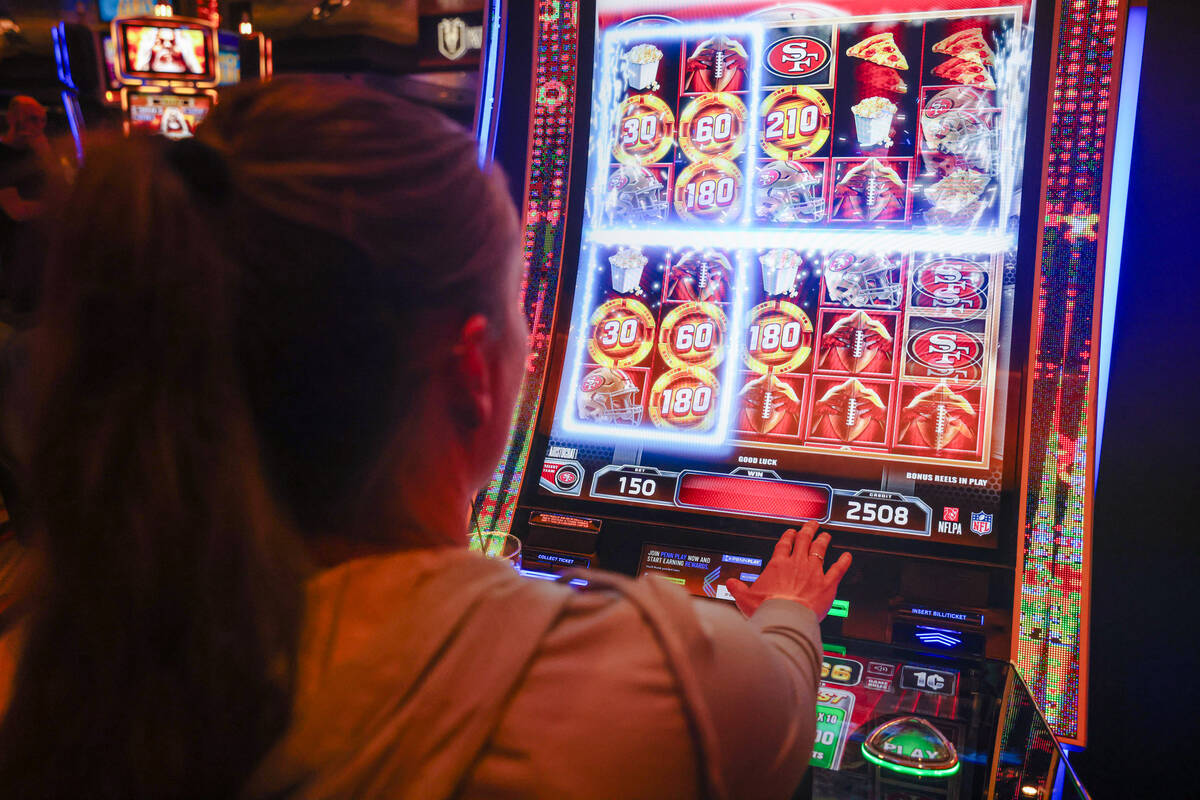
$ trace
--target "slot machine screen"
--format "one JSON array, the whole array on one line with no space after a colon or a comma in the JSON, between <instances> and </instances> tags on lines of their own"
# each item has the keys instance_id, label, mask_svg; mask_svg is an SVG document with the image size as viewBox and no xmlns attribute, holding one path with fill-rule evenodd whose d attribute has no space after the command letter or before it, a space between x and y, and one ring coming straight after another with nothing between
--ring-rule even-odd
<instances>
[{"instance_id":1,"label":"slot machine screen","mask_svg":"<svg viewBox=\"0 0 1200 800\"><path fill-rule=\"evenodd\" d=\"M174 140L192 137L196 128L212 108L213 98L208 94L178 95L163 93L144 93L130 92L128 99L127 115L130 134L158 134Z\"/></svg>"},{"instance_id":2,"label":"slot machine screen","mask_svg":"<svg viewBox=\"0 0 1200 800\"><path fill-rule=\"evenodd\" d=\"M1028 7L913 1L888 14L866 14L863 2L823 5L807 19L766 10L713 19L713 5L676 5L637 19L623 3L599 1L591 78L590 119L577 270L565 269L555 354L533 457L540 499L561 506L580 500L640 508L652 516L796 523L814 518L834 528L913 542L996 550L1002 526L1015 527L1015 462L1029 308L1018 287L1032 279L1033 259L1017 259L1019 234L1037 222L1021 215L1022 180L1039 178L1026 164L1033 17Z\"/></svg>"},{"instance_id":3,"label":"slot machine screen","mask_svg":"<svg viewBox=\"0 0 1200 800\"><path fill-rule=\"evenodd\" d=\"M181 80L211 85L217 80L215 50L213 30L207 26L163 20L135 20L119 20L114 25L118 52L117 65L121 78L135 80Z\"/></svg>"},{"instance_id":4,"label":"slot machine screen","mask_svg":"<svg viewBox=\"0 0 1200 800\"><path fill-rule=\"evenodd\" d=\"M240 54L240 36L226 31L218 31L218 86L235 85L241 81Z\"/></svg>"},{"instance_id":5,"label":"slot machine screen","mask_svg":"<svg viewBox=\"0 0 1200 800\"><path fill-rule=\"evenodd\" d=\"M116 45L111 33L101 35L101 47L103 55L104 67L105 87L108 89L120 89L120 83L117 78L116 63Z\"/></svg>"}]
</instances>

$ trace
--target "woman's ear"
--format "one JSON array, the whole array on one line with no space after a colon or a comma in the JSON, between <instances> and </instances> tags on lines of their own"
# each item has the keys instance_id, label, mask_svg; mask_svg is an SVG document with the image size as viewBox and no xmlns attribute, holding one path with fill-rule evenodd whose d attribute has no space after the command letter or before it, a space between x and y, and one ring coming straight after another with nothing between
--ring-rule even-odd
<instances>
[{"instance_id":1,"label":"woman's ear","mask_svg":"<svg viewBox=\"0 0 1200 800\"><path fill-rule=\"evenodd\" d=\"M458 333L457 341L451 352L453 361L451 374L456 390L451 393L451 410L455 417L468 430L477 428L490 418L496 406L496 382L493 375L494 355L491 350L490 322L481 314L474 314L465 321Z\"/></svg>"}]
</instances>

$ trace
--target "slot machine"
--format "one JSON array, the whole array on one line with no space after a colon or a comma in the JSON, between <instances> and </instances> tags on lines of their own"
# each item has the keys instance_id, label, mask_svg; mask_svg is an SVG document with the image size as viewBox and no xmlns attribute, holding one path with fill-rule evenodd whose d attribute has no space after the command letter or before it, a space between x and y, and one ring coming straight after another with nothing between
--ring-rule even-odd
<instances>
[{"instance_id":1,"label":"slot machine","mask_svg":"<svg viewBox=\"0 0 1200 800\"><path fill-rule=\"evenodd\" d=\"M1078 793L1059 746L1085 743L1090 512L1105 333L1101 325L1107 234L1122 224L1108 212L1122 72L1128 7L1120 0L995 4L956 0L906 0L895 7L859 0L812 3L546 1L526 10L494 2L485 25L484 76L478 119L481 158L505 166L524 217L532 353L508 451L475 510L480 529L511 529L523 541L525 575L551 580L572 567L659 576L713 602L731 602L727 579L755 580L783 528L816 519L855 560L823 629L826 647L811 792L813 797L1050 797L1058 774Z\"/></svg>"},{"instance_id":2,"label":"slot machine","mask_svg":"<svg viewBox=\"0 0 1200 800\"><path fill-rule=\"evenodd\" d=\"M215 104L217 96L219 50L216 25L196 18L156 17L115 19L112 24L112 38L115 45L115 74L122 86L120 95L125 134L140 133L160 134L174 140L189 137Z\"/></svg>"},{"instance_id":3,"label":"slot machine","mask_svg":"<svg viewBox=\"0 0 1200 800\"><path fill-rule=\"evenodd\" d=\"M53 30L54 48L63 97L79 157L82 161L84 136L89 125L103 124L102 114L84 112L109 106L120 109L121 126L125 134L145 133L162 135L172 139L188 138L217 102L219 89L248 79L268 79L272 72L272 41L257 32L234 33L217 29L216 22L185 17L156 16L116 17L102 33L82 24L59 23Z\"/></svg>"}]
</instances>

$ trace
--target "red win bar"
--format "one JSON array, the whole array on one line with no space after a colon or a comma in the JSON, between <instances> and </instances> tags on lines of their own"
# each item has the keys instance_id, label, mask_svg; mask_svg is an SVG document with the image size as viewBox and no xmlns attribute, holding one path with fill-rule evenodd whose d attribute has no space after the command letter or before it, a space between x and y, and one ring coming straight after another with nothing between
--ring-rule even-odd
<instances>
[{"instance_id":1,"label":"red win bar","mask_svg":"<svg viewBox=\"0 0 1200 800\"><path fill-rule=\"evenodd\" d=\"M833 494L828 486L790 482L737 475L690 472L682 472L679 478L676 500L680 506L797 521L828 519Z\"/></svg>"}]
</instances>

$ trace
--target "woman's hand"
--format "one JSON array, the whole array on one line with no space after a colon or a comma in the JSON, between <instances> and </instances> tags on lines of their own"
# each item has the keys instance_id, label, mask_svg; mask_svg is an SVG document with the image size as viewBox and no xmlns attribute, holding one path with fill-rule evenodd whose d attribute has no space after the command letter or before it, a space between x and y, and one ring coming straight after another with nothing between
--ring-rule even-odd
<instances>
[{"instance_id":1,"label":"woman's hand","mask_svg":"<svg viewBox=\"0 0 1200 800\"><path fill-rule=\"evenodd\" d=\"M784 532L777 544L770 560L757 580L751 586L735 578L726 582L726 587L733 596L739 609L747 618L767 599L779 597L799 602L813 610L819 622L827 615L841 580L851 564L852 558L848 552L842 554L826 573L823 567L824 558L830 542L830 534L822 532L813 540L818 526L816 522L807 522L799 532L791 528Z\"/></svg>"}]
</instances>

